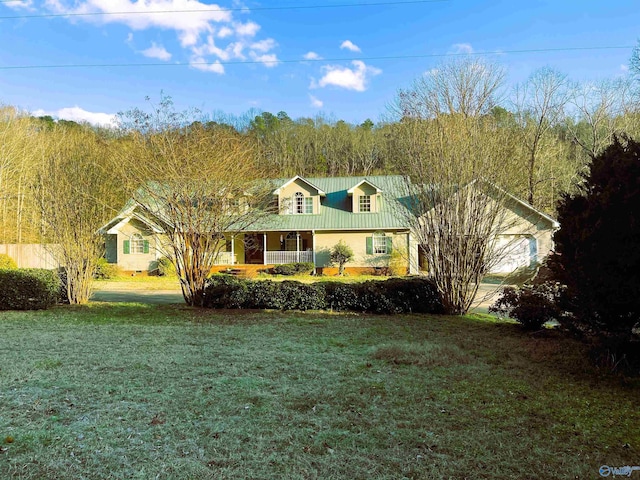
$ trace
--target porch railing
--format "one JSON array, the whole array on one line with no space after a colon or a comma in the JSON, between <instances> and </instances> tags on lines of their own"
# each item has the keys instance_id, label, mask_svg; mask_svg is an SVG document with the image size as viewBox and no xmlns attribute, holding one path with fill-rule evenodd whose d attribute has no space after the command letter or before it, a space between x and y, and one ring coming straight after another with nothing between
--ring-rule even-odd
<instances>
[{"instance_id":1,"label":"porch railing","mask_svg":"<svg viewBox=\"0 0 640 480\"><path fill-rule=\"evenodd\" d=\"M284 264L302 262L313 262L313 251L266 251L266 264Z\"/></svg>"},{"instance_id":2,"label":"porch railing","mask_svg":"<svg viewBox=\"0 0 640 480\"><path fill-rule=\"evenodd\" d=\"M214 265L229 265L237 263L236 260L236 254L232 255L231 252L219 252L216 257L214 263ZM232 261L233 258L233 263Z\"/></svg>"}]
</instances>

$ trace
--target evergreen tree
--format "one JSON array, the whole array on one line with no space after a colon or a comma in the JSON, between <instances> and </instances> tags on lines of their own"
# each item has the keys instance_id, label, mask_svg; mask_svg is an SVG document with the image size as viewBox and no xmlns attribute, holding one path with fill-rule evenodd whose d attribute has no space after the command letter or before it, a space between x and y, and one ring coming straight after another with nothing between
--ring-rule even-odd
<instances>
[{"instance_id":1,"label":"evergreen tree","mask_svg":"<svg viewBox=\"0 0 640 480\"><path fill-rule=\"evenodd\" d=\"M558 219L562 227L554 237L558 255L552 267L557 278L568 286L568 294L573 298L575 321L581 326L599 332L631 334L632 327L640 321L640 144L628 138L615 138L614 143L593 159L576 195L564 195L558 206Z\"/></svg>"}]
</instances>

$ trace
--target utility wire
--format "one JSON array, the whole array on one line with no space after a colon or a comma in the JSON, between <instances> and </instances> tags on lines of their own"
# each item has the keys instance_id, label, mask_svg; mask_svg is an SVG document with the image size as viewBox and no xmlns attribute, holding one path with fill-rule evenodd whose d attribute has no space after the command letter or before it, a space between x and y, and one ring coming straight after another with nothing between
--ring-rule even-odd
<instances>
[{"instance_id":1,"label":"utility wire","mask_svg":"<svg viewBox=\"0 0 640 480\"><path fill-rule=\"evenodd\" d=\"M301 59L291 60L249 60L227 61L176 63L121 63L67 64L31 65L0 65L0 70L54 69L77 68L107 68L152 67L201 66L224 65L275 64L315 63L320 62L348 62L357 60L366 61L378 60L382 61L389 60L399 60L467 56L477 56L553 52L576 51L614 50L631 49L636 47L632 45L626 46L603 46L581 47L566 47L508 50L483 51L468 53L452 53L382 56L339 58Z\"/></svg>"},{"instance_id":2,"label":"utility wire","mask_svg":"<svg viewBox=\"0 0 640 480\"><path fill-rule=\"evenodd\" d=\"M335 8L356 7L385 6L418 4L441 3L448 2L452 0L403 0L393 2L385 1L377 2L355 3L349 3L322 5L298 5L271 7L261 7L249 8L245 7L233 8L214 8L192 9L168 10L136 11L100 12L76 12L49 14L15 15L7 16L0 16L0 20L70 17L129 15L164 14L187 13L223 12L246 11L298 10L325 9ZM0 0L0 3L10 3L20 1L18 0Z\"/></svg>"}]
</instances>

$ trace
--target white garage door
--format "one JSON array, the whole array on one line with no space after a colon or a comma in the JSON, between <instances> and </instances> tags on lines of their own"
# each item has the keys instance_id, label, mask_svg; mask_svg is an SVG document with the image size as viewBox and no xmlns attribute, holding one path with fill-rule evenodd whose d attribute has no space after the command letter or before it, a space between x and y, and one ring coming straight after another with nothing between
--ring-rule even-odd
<instances>
[{"instance_id":1,"label":"white garage door","mask_svg":"<svg viewBox=\"0 0 640 480\"><path fill-rule=\"evenodd\" d=\"M537 258L537 242L535 238L531 236L519 235L500 235L497 239L494 251L495 253L495 259L490 269L491 273L509 273L513 272L519 268L530 266Z\"/></svg>"}]
</instances>

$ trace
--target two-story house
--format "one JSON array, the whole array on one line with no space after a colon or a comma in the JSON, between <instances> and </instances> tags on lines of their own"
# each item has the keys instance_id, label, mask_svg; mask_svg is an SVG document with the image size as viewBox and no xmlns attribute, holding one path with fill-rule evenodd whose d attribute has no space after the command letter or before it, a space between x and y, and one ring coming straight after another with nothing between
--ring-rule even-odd
<instances>
[{"instance_id":1,"label":"two-story house","mask_svg":"<svg viewBox=\"0 0 640 480\"><path fill-rule=\"evenodd\" d=\"M274 181L273 197L278 206L277 212L262 219L248 230L238 234L225 236L225 247L218 257L217 266L221 269L229 267L250 270L294 262L313 262L319 273L335 273L338 269L330 266L329 257L331 249L341 240L351 247L356 257L346 265L349 273L373 273L387 267L392 263L408 273L418 273L421 267L419 248L407 224L406 217L401 214L402 178L398 176L338 177L296 178ZM161 253L159 248L162 231L156 224L146 219L134 205L130 205L101 229L106 239L106 257L109 262L118 264L126 272L152 272ZM511 271L538 261L551 250L553 230L558 226L555 220L514 198L517 207L512 211L521 221L509 231L504 232L500 241L517 240L512 253L493 270Z\"/></svg>"}]
</instances>

